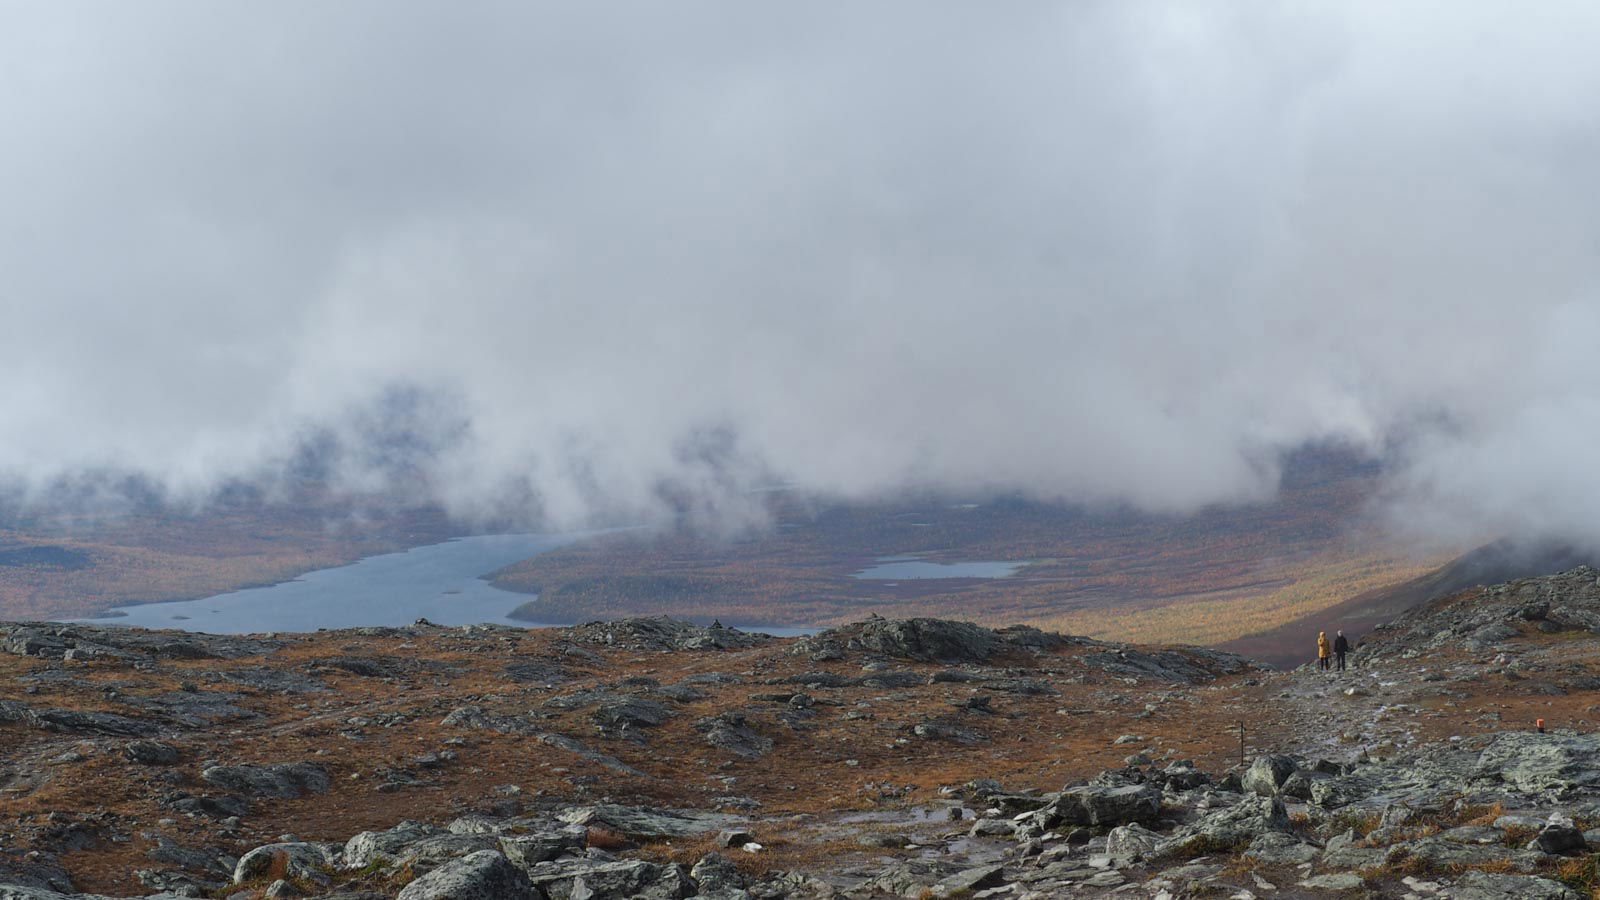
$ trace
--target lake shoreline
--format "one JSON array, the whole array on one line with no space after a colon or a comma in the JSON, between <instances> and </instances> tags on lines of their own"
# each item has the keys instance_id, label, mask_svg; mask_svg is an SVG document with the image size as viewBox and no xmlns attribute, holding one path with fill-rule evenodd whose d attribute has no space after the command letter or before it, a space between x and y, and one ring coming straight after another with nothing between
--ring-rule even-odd
<instances>
[{"instance_id":1,"label":"lake shoreline","mask_svg":"<svg viewBox=\"0 0 1600 900\"><path fill-rule=\"evenodd\" d=\"M446 626L492 624L531 629L569 627L598 619L560 615L580 621L558 622L510 615L530 602L528 594L496 587L488 578L503 567L613 530L585 532L466 535L361 558L343 565L311 570L274 583L244 587L207 597L118 604L90 616L56 619L65 622L213 634L303 633L365 627L402 627L421 619ZM786 636L815 633L819 628L772 625L729 625L747 631Z\"/></svg>"}]
</instances>

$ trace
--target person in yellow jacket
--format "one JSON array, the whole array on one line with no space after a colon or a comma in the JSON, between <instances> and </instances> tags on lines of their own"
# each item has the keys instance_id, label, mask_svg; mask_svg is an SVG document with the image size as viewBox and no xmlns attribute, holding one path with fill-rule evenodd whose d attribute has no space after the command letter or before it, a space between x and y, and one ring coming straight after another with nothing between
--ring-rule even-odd
<instances>
[{"instance_id":1,"label":"person in yellow jacket","mask_svg":"<svg viewBox=\"0 0 1600 900\"><path fill-rule=\"evenodd\" d=\"M1320 632L1317 640L1318 658L1318 666L1320 670L1328 670L1330 666L1330 645L1326 635L1325 631Z\"/></svg>"}]
</instances>

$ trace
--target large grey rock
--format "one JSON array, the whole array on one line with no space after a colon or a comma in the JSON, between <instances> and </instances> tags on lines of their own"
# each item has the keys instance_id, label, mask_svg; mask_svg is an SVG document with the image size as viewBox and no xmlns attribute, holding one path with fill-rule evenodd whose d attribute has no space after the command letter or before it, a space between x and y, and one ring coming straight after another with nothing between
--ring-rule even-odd
<instances>
[{"instance_id":1,"label":"large grey rock","mask_svg":"<svg viewBox=\"0 0 1600 900\"><path fill-rule=\"evenodd\" d=\"M1297 770L1281 786L1280 792L1283 796L1304 801L1312 800L1315 786L1320 783L1333 781L1332 777L1324 773L1304 770Z\"/></svg>"},{"instance_id":2,"label":"large grey rock","mask_svg":"<svg viewBox=\"0 0 1600 900\"><path fill-rule=\"evenodd\" d=\"M408 846L428 838L449 833L445 829L407 820L387 830L362 832L350 838L345 844L342 854L342 864L345 868L354 869L364 868L376 862L391 862Z\"/></svg>"},{"instance_id":3,"label":"large grey rock","mask_svg":"<svg viewBox=\"0 0 1600 900\"><path fill-rule=\"evenodd\" d=\"M143 629L87 625L75 623L19 623L0 625L0 650L20 655L56 658L66 658L70 650L74 659L121 658L192 659L229 658L263 655L282 648L283 642L227 635L149 631Z\"/></svg>"},{"instance_id":4,"label":"large grey rock","mask_svg":"<svg viewBox=\"0 0 1600 900\"><path fill-rule=\"evenodd\" d=\"M1005 882L1003 866L995 864L967 868L946 876L933 885L931 892L935 897L967 897L977 891L1000 885Z\"/></svg>"},{"instance_id":5,"label":"large grey rock","mask_svg":"<svg viewBox=\"0 0 1600 900\"><path fill-rule=\"evenodd\" d=\"M523 873L498 852L482 850L445 864L408 884L397 896L397 900L539 900L539 896Z\"/></svg>"},{"instance_id":6,"label":"large grey rock","mask_svg":"<svg viewBox=\"0 0 1600 900\"><path fill-rule=\"evenodd\" d=\"M695 887L682 865L662 865L635 859L604 861L581 858L558 860L539 864L526 871L529 879L536 888L553 900L606 900L628 898L644 900L675 900L693 895Z\"/></svg>"},{"instance_id":7,"label":"large grey rock","mask_svg":"<svg viewBox=\"0 0 1600 900\"><path fill-rule=\"evenodd\" d=\"M30 710L27 719L30 724L43 729L64 732L93 733L114 736L146 736L155 734L161 730L156 723L110 713L71 709Z\"/></svg>"},{"instance_id":8,"label":"large grey rock","mask_svg":"<svg viewBox=\"0 0 1600 900\"><path fill-rule=\"evenodd\" d=\"M1586 849L1587 843L1584 833L1575 826L1571 818L1557 814L1553 814L1534 839L1530 843L1527 849L1536 849L1549 854L1557 854Z\"/></svg>"},{"instance_id":9,"label":"large grey rock","mask_svg":"<svg viewBox=\"0 0 1600 900\"><path fill-rule=\"evenodd\" d=\"M731 860L719 853L712 852L702 857L689 872L690 876L697 886L699 896L732 897L744 894L748 882Z\"/></svg>"},{"instance_id":10,"label":"large grey rock","mask_svg":"<svg viewBox=\"0 0 1600 900\"><path fill-rule=\"evenodd\" d=\"M627 695L611 695L602 700L592 714L593 721L602 732L607 734L644 727L654 727L663 724L672 714L661 702L642 697Z\"/></svg>"},{"instance_id":11,"label":"large grey rock","mask_svg":"<svg viewBox=\"0 0 1600 900\"><path fill-rule=\"evenodd\" d=\"M917 898L935 896L935 885L953 873L951 865L936 861L913 859L897 861L883 866L870 878L858 887L858 891L867 896L879 896L885 894L898 897Z\"/></svg>"},{"instance_id":12,"label":"large grey rock","mask_svg":"<svg viewBox=\"0 0 1600 900\"><path fill-rule=\"evenodd\" d=\"M1298 766L1292 758L1280 755L1267 755L1256 758L1242 777L1242 785L1245 791L1262 796L1272 796L1277 795L1297 770Z\"/></svg>"},{"instance_id":13,"label":"large grey rock","mask_svg":"<svg viewBox=\"0 0 1600 900\"><path fill-rule=\"evenodd\" d=\"M454 709L440 721L442 726L493 731L508 734L526 735L536 733L538 729L535 723L526 718L518 716L506 716L491 714L480 705L468 705Z\"/></svg>"},{"instance_id":14,"label":"large grey rock","mask_svg":"<svg viewBox=\"0 0 1600 900\"><path fill-rule=\"evenodd\" d=\"M715 715L702 718L696 721L694 728L703 734L707 743L746 758L759 757L772 749L773 741L754 730L750 725L745 715L736 711L726 711Z\"/></svg>"},{"instance_id":15,"label":"large grey rock","mask_svg":"<svg viewBox=\"0 0 1600 900\"><path fill-rule=\"evenodd\" d=\"M157 837L157 846L149 850L146 855L151 860L173 866L186 872L212 876L228 877L233 873L238 859L218 850L181 845L164 837Z\"/></svg>"},{"instance_id":16,"label":"large grey rock","mask_svg":"<svg viewBox=\"0 0 1600 900\"><path fill-rule=\"evenodd\" d=\"M1349 873L1330 873L1309 878L1299 882L1299 886L1315 891L1346 892L1362 890L1366 882L1359 874Z\"/></svg>"},{"instance_id":17,"label":"large grey rock","mask_svg":"<svg viewBox=\"0 0 1600 900\"><path fill-rule=\"evenodd\" d=\"M1544 878L1523 875L1493 874L1480 871L1470 871L1461 877L1448 891L1448 896L1454 900L1582 900L1582 895L1560 883Z\"/></svg>"},{"instance_id":18,"label":"large grey rock","mask_svg":"<svg viewBox=\"0 0 1600 900\"><path fill-rule=\"evenodd\" d=\"M447 833L428 836L402 846L393 855L394 866L408 867L415 872L427 872L443 863L485 850L502 850L502 843L500 837L492 835Z\"/></svg>"},{"instance_id":19,"label":"large grey rock","mask_svg":"<svg viewBox=\"0 0 1600 900\"><path fill-rule=\"evenodd\" d=\"M896 658L951 663L988 661L1005 644L994 631L970 623L929 618L916 618L896 620L873 617L863 622L819 634L817 638L824 641L832 637L843 637L850 648L872 651Z\"/></svg>"},{"instance_id":20,"label":"large grey rock","mask_svg":"<svg viewBox=\"0 0 1600 900\"><path fill-rule=\"evenodd\" d=\"M723 814L625 806L613 804L568 808L557 815L561 821L580 826L601 826L632 838L680 838L713 832L740 820L736 817Z\"/></svg>"},{"instance_id":21,"label":"large grey rock","mask_svg":"<svg viewBox=\"0 0 1600 900\"><path fill-rule=\"evenodd\" d=\"M1479 755L1474 777L1481 781L1500 781L1524 793L1569 793L1581 788L1600 787L1600 734L1573 735L1541 734L1530 732L1512 732L1498 735Z\"/></svg>"},{"instance_id":22,"label":"large grey rock","mask_svg":"<svg viewBox=\"0 0 1600 900\"><path fill-rule=\"evenodd\" d=\"M289 799L309 793L326 793L332 784L327 771L321 765L310 763L291 763L262 766L246 765L209 767L202 772L202 779L215 786L238 794Z\"/></svg>"},{"instance_id":23,"label":"large grey rock","mask_svg":"<svg viewBox=\"0 0 1600 900\"><path fill-rule=\"evenodd\" d=\"M255 848L239 858L232 875L232 881L236 884L266 876L269 872L297 881L310 881L325 885L329 880L328 871L338 864L342 847L337 844L297 842L270 844Z\"/></svg>"},{"instance_id":24,"label":"large grey rock","mask_svg":"<svg viewBox=\"0 0 1600 900\"><path fill-rule=\"evenodd\" d=\"M1265 834L1290 831L1286 809L1279 798L1250 795L1233 806L1212 812L1196 822L1181 828L1154 850L1152 856L1160 858L1243 849Z\"/></svg>"},{"instance_id":25,"label":"large grey rock","mask_svg":"<svg viewBox=\"0 0 1600 900\"><path fill-rule=\"evenodd\" d=\"M19 885L10 885L0 884L0 900L75 900L81 895L69 895L46 889Z\"/></svg>"},{"instance_id":26,"label":"large grey rock","mask_svg":"<svg viewBox=\"0 0 1600 900\"><path fill-rule=\"evenodd\" d=\"M553 860L565 855L580 854L586 845L586 830L580 827L573 826L563 830L500 835L500 851L514 864L522 868L529 868L538 863Z\"/></svg>"},{"instance_id":27,"label":"large grey rock","mask_svg":"<svg viewBox=\"0 0 1600 900\"><path fill-rule=\"evenodd\" d=\"M1066 789L1053 801L1033 814L1039 823L1048 829L1062 824L1084 826L1113 826L1134 823L1150 824L1158 820L1161 809L1161 792L1147 786L1131 785L1119 787L1085 786Z\"/></svg>"},{"instance_id":28,"label":"large grey rock","mask_svg":"<svg viewBox=\"0 0 1600 900\"><path fill-rule=\"evenodd\" d=\"M1532 871L1546 859L1545 854L1538 851L1510 850L1502 846L1457 843L1435 835L1389 846L1388 857L1390 861L1405 859L1418 860L1435 869L1463 868L1476 866L1509 864L1520 871Z\"/></svg>"},{"instance_id":29,"label":"large grey rock","mask_svg":"<svg viewBox=\"0 0 1600 900\"><path fill-rule=\"evenodd\" d=\"M1291 833L1279 831L1269 831L1254 838L1244 853L1244 857L1269 865L1300 865L1312 862L1319 857L1319 849L1302 841Z\"/></svg>"},{"instance_id":30,"label":"large grey rock","mask_svg":"<svg viewBox=\"0 0 1600 900\"><path fill-rule=\"evenodd\" d=\"M1162 835L1136 823L1115 827L1106 836L1106 854L1114 859L1133 861L1141 859L1150 853L1163 839Z\"/></svg>"}]
</instances>

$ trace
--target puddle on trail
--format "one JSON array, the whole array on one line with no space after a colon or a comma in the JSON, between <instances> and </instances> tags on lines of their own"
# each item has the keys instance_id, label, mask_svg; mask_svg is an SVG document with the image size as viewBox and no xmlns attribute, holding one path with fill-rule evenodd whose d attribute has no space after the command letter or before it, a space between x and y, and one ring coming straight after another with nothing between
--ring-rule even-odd
<instances>
[{"instance_id":1,"label":"puddle on trail","mask_svg":"<svg viewBox=\"0 0 1600 900\"><path fill-rule=\"evenodd\" d=\"M963 822L970 823L975 817L975 812L969 808L952 806L930 806L899 809L849 813L835 820L843 824L917 825L934 824L947 824L955 826ZM951 809L960 809L962 818L958 820L950 818Z\"/></svg>"}]
</instances>

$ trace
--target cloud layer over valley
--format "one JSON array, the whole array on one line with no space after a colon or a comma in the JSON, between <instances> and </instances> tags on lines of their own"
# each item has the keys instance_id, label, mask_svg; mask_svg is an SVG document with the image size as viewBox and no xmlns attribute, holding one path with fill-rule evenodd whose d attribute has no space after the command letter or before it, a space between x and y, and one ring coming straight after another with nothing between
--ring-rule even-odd
<instances>
[{"instance_id":1,"label":"cloud layer over valley","mask_svg":"<svg viewBox=\"0 0 1600 900\"><path fill-rule=\"evenodd\" d=\"M749 489L779 483L849 499L929 486L1180 511L1271 496L1281 453L1309 442L1339 442L1384 459L1407 520L1429 533L1540 532L1600 541L1600 351L1600 55L1600 10L1588 3L1208 4L1116 1L1059 4L433 3L0 3L0 419L0 478L34 487L89 469L137 471L190 498L231 477L273 478L322 445L341 484L370 489L398 476L464 515L535 514L552 526L654 518L683 502L720 521L744 521Z\"/></svg>"}]
</instances>

